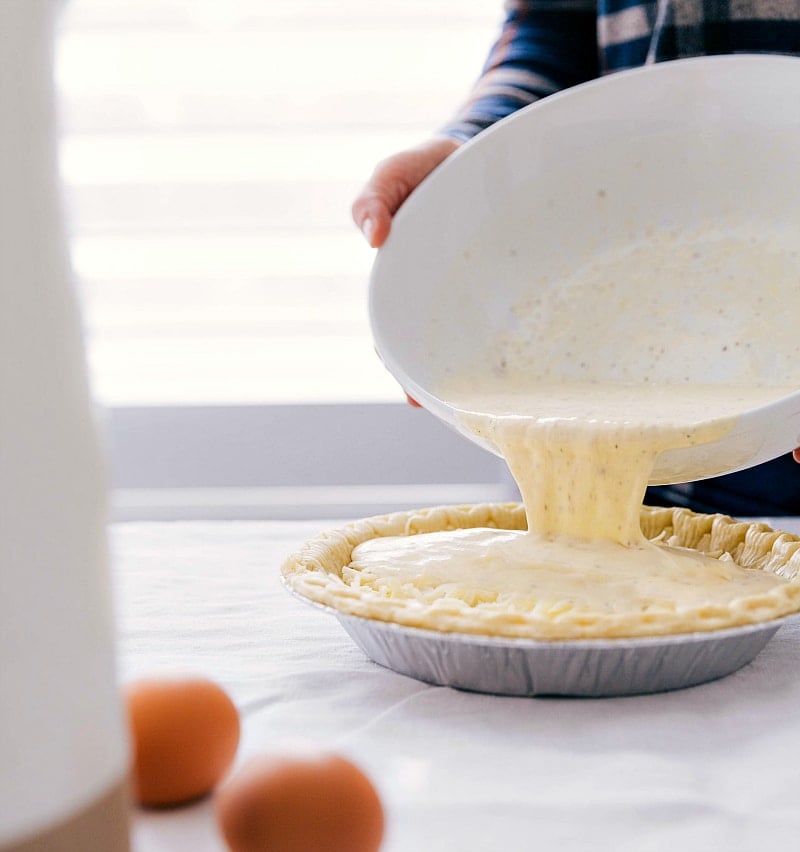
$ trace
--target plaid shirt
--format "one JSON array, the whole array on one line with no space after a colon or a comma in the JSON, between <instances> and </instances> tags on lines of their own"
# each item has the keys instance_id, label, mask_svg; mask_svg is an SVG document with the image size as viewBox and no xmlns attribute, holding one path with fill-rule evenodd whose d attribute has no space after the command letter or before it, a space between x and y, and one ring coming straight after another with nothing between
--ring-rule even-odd
<instances>
[{"instance_id":1,"label":"plaid shirt","mask_svg":"<svg viewBox=\"0 0 800 852\"><path fill-rule=\"evenodd\" d=\"M505 0L506 15L503 27L469 100L442 132L463 141L519 108L555 92L608 73L660 61L704 55L738 53L776 53L800 55L800 0Z\"/></svg>"}]
</instances>

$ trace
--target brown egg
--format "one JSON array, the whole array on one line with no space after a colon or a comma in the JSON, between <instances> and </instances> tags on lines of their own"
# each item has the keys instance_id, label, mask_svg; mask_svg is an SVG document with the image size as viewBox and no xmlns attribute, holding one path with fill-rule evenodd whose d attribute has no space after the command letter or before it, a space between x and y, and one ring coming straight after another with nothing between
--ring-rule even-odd
<instances>
[{"instance_id":1,"label":"brown egg","mask_svg":"<svg viewBox=\"0 0 800 852\"><path fill-rule=\"evenodd\" d=\"M199 798L212 790L232 764L239 741L240 723L237 710L225 691L215 683L201 677L140 679L127 685L125 691L133 748L133 779L134 795L139 803L146 806L168 806L180 804Z\"/></svg>"},{"instance_id":2,"label":"brown egg","mask_svg":"<svg viewBox=\"0 0 800 852\"><path fill-rule=\"evenodd\" d=\"M378 852L384 829L384 814L378 794L369 779L352 763L337 755L321 755L316 757L264 756L253 758L217 791L215 799L217 817L221 831L232 852Z\"/></svg>"}]
</instances>

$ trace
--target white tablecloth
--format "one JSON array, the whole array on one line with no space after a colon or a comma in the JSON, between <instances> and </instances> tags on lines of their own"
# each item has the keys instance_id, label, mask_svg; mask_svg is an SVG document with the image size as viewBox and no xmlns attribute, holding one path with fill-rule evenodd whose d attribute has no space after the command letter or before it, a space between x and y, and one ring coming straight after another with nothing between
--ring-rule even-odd
<instances>
[{"instance_id":1,"label":"white tablecloth","mask_svg":"<svg viewBox=\"0 0 800 852\"><path fill-rule=\"evenodd\" d=\"M373 778L387 809L388 831L382 852L486 852L541 850L609 852L765 852L795 848L800 827L800 623L785 625L751 665L722 680L678 692L616 699L501 698L430 686L383 669L364 658L334 618L290 596L279 583L279 565L306 538L335 523L318 522L164 523L115 525L111 530L121 678L170 671L192 671L215 679L230 691L243 717L243 733L238 762L255 753L307 746L336 750L352 758ZM208 801L175 811L134 813L134 852L219 852L223 849ZM772 521L780 528L800 533L800 521Z\"/></svg>"}]
</instances>

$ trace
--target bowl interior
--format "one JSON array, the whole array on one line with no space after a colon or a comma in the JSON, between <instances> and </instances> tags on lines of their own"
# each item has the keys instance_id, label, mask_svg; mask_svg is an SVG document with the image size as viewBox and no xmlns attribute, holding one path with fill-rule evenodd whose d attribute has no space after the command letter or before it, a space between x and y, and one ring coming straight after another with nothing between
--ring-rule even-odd
<instances>
[{"instance_id":1,"label":"bowl interior","mask_svg":"<svg viewBox=\"0 0 800 852\"><path fill-rule=\"evenodd\" d=\"M666 347L664 381L678 376L698 384L756 381L800 388L800 354L795 318L800 315L800 287L775 280L800 281L800 203L797 140L800 129L800 60L786 57L728 56L664 63L585 84L525 108L466 144L419 187L396 217L391 236L376 258L370 284L370 314L377 351L398 382L430 411L481 443L461 426L437 391L448 377L485 358L491 343L515 328L517 307L539 293L551 294L554 326L576 322L578 355L567 361L559 335L534 335L525 343L531 366L547 364L551 379L572 381L576 362L595 364L594 381L644 381L646 346ZM654 475L654 481L679 481L740 469L791 449L800 439L800 392L754 414L747 412L720 446L674 452ZM618 270L635 269L642 298L637 305L620 306L612 325L596 326L604 291L585 277L585 270L623 256ZM719 358L720 325L735 329L744 342L759 339L760 357ZM666 322L653 323L647 305L654 289L669 303ZM731 287L744 262L752 264L753 287ZM763 257L778 259L782 276L772 275ZM755 326L753 306L767 304ZM583 286L563 286L583 274ZM771 334L762 334L765 314Z\"/></svg>"}]
</instances>

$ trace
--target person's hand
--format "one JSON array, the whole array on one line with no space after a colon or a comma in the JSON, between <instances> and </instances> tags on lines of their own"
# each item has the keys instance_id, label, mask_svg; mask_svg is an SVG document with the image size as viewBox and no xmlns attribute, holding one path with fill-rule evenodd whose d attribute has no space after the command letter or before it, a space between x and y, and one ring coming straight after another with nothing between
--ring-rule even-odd
<instances>
[{"instance_id":1,"label":"person's hand","mask_svg":"<svg viewBox=\"0 0 800 852\"><path fill-rule=\"evenodd\" d=\"M352 208L353 219L371 246L375 248L382 246L389 233L392 218L414 189L461 144L457 141L446 137L436 137L418 146L392 155L378 164L369 180L353 203Z\"/></svg>"},{"instance_id":2,"label":"person's hand","mask_svg":"<svg viewBox=\"0 0 800 852\"><path fill-rule=\"evenodd\" d=\"M793 452L793 457L795 461L796 462L800 464L800 448L796 448Z\"/></svg>"}]
</instances>

